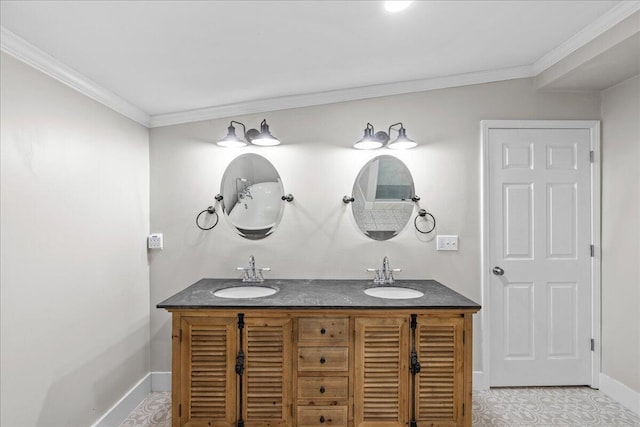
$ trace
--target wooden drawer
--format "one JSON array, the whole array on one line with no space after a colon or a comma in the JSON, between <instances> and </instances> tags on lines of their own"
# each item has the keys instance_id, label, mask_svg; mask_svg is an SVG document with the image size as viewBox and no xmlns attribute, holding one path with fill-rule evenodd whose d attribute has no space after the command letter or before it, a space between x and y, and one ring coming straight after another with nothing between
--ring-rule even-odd
<instances>
[{"instance_id":1,"label":"wooden drawer","mask_svg":"<svg viewBox=\"0 0 640 427\"><path fill-rule=\"evenodd\" d=\"M349 318L298 318L298 340L301 344L310 342L317 343L348 343Z\"/></svg>"},{"instance_id":2,"label":"wooden drawer","mask_svg":"<svg viewBox=\"0 0 640 427\"><path fill-rule=\"evenodd\" d=\"M298 371L302 372L309 371L325 371L332 372L348 370L348 347L298 347Z\"/></svg>"},{"instance_id":3,"label":"wooden drawer","mask_svg":"<svg viewBox=\"0 0 640 427\"><path fill-rule=\"evenodd\" d=\"M297 427L322 427L326 426L345 427L347 426L348 419L347 414L347 406L300 406L297 411Z\"/></svg>"},{"instance_id":4,"label":"wooden drawer","mask_svg":"<svg viewBox=\"0 0 640 427\"><path fill-rule=\"evenodd\" d=\"M301 400L348 400L348 377L299 377L298 380L297 399Z\"/></svg>"}]
</instances>

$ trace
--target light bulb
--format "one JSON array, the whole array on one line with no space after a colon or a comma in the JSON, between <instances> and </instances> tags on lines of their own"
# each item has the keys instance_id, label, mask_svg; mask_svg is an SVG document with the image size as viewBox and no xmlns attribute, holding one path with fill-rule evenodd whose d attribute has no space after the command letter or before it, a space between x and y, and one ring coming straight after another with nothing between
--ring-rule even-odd
<instances>
[{"instance_id":1,"label":"light bulb","mask_svg":"<svg viewBox=\"0 0 640 427\"><path fill-rule=\"evenodd\" d=\"M389 1L385 1L384 6L386 11L393 13L395 13L403 10L409 7L409 6L412 2L412 1L390 0Z\"/></svg>"}]
</instances>

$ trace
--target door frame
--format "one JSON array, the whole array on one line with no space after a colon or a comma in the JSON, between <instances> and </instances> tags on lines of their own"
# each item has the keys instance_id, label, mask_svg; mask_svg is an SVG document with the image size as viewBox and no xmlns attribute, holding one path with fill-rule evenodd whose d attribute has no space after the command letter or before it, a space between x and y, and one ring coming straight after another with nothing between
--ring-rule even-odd
<instances>
[{"instance_id":1,"label":"door frame","mask_svg":"<svg viewBox=\"0 0 640 427\"><path fill-rule=\"evenodd\" d=\"M599 377L601 365L601 133L599 120L481 120L481 127L481 252L481 264L482 308L481 312L482 334L482 389L489 389L491 383L490 378L491 343L489 326L490 300L490 284L491 276L489 237L490 224L489 211L489 129L588 129L590 133L590 149L593 153L590 171L591 216L590 220L591 236L591 243L594 247L594 254L591 260L591 306L592 314L591 335L595 342L595 346L591 356L591 381L588 385L594 388L599 388Z\"/></svg>"}]
</instances>

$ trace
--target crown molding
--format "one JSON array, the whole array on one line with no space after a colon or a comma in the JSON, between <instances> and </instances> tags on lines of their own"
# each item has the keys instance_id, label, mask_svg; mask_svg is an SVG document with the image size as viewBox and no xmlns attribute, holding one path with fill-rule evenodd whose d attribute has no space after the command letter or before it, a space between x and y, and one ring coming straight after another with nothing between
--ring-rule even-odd
<instances>
[{"instance_id":1,"label":"crown molding","mask_svg":"<svg viewBox=\"0 0 640 427\"><path fill-rule=\"evenodd\" d=\"M34 46L5 28L1 26L0 48L1 50L125 116L147 127L151 128L264 112L321 105L455 87L536 76L619 23L640 9L640 0L621 2L588 26L530 65L432 78L313 93L270 98L170 113L151 115L112 92L108 90Z\"/></svg>"},{"instance_id":2,"label":"crown molding","mask_svg":"<svg viewBox=\"0 0 640 427\"><path fill-rule=\"evenodd\" d=\"M321 92L264 99L173 113L160 114L151 116L150 124L151 128L256 113L321 105L417 92L522 78L533 77L531 66L518 67L461 74L434 78L400 82Z\"/></svg>"},{"instance_id":3,"label":"crown molding","mask_svg":"<svg viewBox=\"0 0 640 427\"><path fill-rule=\"evenodd\" d=\"M132 120L144 126L149 128L150 118L148 114L114 93L106 89L70 67L29 43L4 27L0 25L0 50L8 54L68 86Z\"/></svg>"},{"instance_id":4,"label":"crown molding","mask_svg":"<svg viewBox=\"0 0 640 427\"><path fill-rule=\"evenodd\" d=\"M532 66L535 76L541 73L579 49L636 12L640 10L640 1L632 0L634 1L622 1L600 17L564 42L537 60Z\"/></svg>"}]
</instances>

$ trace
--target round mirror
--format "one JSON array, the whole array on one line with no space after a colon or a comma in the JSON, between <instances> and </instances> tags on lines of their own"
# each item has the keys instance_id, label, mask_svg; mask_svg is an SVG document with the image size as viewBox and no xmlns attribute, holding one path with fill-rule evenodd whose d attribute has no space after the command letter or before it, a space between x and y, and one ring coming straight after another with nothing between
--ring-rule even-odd
<instances>
[{"instance_id":1,"label":"round mirror","mask_svg":"<svg viewBox=\"0 0 640 427\"><path fill-rule=\"evenodd\" d=\"M256 154L249 153L238 156L230 163L223 175L220 192L223 196L222 205L224 214L228 221L240 235L248 239L256 240L264 238L273 232L279 223L284 210L282 198L284 192L280 177L274 166L265 158Z\"/></svg>"},{"instance_id":2,"label":"round mirror","mask_svg":"<svg viewBox=\"0 0 640 427\"><path fill-rule=\"evenodd\" d=\"M414 206L412 199L414 195L414 183L410 172L402 161L394 157L386 155L381 155L371 160L362 168L355 181L352 193L354 200L352 204L352 210L356 223L361 231L367 236L376 240L386 240L395 236L404 228L411 218Z\"/></svg>"}]
</instances>

